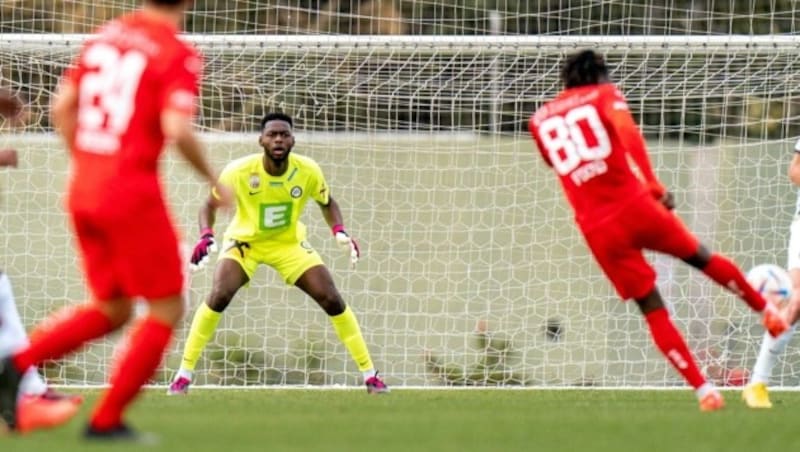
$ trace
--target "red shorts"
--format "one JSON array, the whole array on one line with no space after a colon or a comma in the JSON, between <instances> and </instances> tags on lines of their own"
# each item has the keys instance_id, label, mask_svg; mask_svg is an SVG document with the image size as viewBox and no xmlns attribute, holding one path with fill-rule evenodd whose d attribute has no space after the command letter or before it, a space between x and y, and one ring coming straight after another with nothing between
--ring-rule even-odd
<instances>
[{"instance_id":1,"label":"red shorts","mask_svg":"<svg viewBox=\"0 0 800 452\"><path fill-rule=\"evenodd\" d=\"M109 220L97 215L71 211L72 221L83 260L84 271L90 288L96 298L101 301L124 297L140 296L151 300L180 295L183 287L183 268L176 234L165 206L156 204L144 209L137 209L135 215Z\"/></svg>"},{"instance_id":2,"label":"red shorts","mask_svg":"<svg viewBox=\"0 0 800 452\"><path fill-rule=\"evenodd\" d=\"M688 229L681 219L654 199L646 197L640 202L633 202L608 221L584 233L588 245L598 263L613 285L620 296L624 299L637 299L643 297L652 291L655 286L656 273L643 254L644 248L671 255L680 259L686 259L696 254L700 245L699 241Z\"/></svg>"}]
</instances>

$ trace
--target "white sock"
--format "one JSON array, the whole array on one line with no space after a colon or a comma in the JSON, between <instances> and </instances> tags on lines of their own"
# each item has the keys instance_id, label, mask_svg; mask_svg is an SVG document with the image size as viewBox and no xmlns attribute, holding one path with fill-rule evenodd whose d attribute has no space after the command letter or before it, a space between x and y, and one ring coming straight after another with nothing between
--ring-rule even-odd
<instances>
[{"instance_id":1,"label":"white sock","mask_svg":"<svg viewBox=\"0 0 800 452\"><path fill-rule=\"evenodd\" d=\"M6 357L29 344L28 338L17 309L11 284L6 274L0 272L0 357ZM47 385L35 368L31 367L24 375L20 385L20 394L40 395L46 391Z\"/></svg>"},{"instance_id":2,"label":"white sock","mask_svg":"<svg viewBox=\"0 0 800 452\"><path fill-rule=\"evenodd\" d=\"M716 391L716 390L715 386L711 383L707 382L695 390L695 393L698 399L698 400L702 400L705 396L711 392Z\"/></svg>"},{"instance_id":3,"label":"white sock","mask_svg":"<svg viewBox=\"0 0 800 452\"><path fill-rule=\"evenodd\" d=\"M780 355L784 353L788 343L796 330L796 324L777 338L773 338L769 333L765 333L761 345L757 360L753 370L753 374L749 383L759 383L768 384L772 374L773 369Z\"/></svg>"},{"instance_id":4,"label":"white sock","mask_svg":"<svg viewBox=\"0 0 800 452\"><path fill-rule=\"evenodd\" d=\"M368 369L370 370L364 371L362 373L364 380L365 381L377 375L377 372L373 369Z\"/></svg>"},{"instance_id":5,"label":"white sock","mask_svg":"<svg viewBox=\"0 0 800 452\"><path fill-rule=\"evenodd\" d=\"M47 385L43 378L41 377L36 368L32 367L24 374L20 384L20 393L28 395L43 395L47 390Z\"/></svg>"},{"instance_id":6,"label":"white sock","mask_svg":"<svg viewBox=\"0 0 800 452\"><path fill-rule=\"evenodd\" d=\"M181 367L177 373L176 378L174 379L178 380L177 379L182 377L192 381L193 373L192 371L187 370L182 367Z\"/></svg>"}]
</instances>

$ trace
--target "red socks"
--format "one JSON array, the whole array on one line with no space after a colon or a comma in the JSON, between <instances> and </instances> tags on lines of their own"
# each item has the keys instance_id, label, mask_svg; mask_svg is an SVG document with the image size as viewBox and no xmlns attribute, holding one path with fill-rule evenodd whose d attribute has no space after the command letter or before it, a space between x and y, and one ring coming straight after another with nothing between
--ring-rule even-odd
<instances>
[{"instance_id":1,"label":"red socks","mask_svg":"<svg viewBox=\"0 0 800 452\"><path fill-rule=\"evenodd\" d=\"M132 329L129 335L127 347L118 359L117 365L110 380L111 388L104 394L91 419L91 426L98 430L108 430L119 426L122 421L122 413L125 408L138 394L141 388L151 378L161 361L165 350L168 345L172 335L173 327L149 316Z\"/></svg>"},{"instance_id":2,"label":"red socks","mask_svg":"<svg viewBox=\"0 0 800 452\"><path fill-rule=\"evenodd\" d=\"M651 335L657 347L665 356L675 368L694 389L698 388L706 382L705 378L699 370L692 355L687 346L683 338L672 322L666 309L662 307L645 315L646 320L650 329Z\"/></svg>"},{"instance_id":3,"label":"red socks","mask_svg":"<svg viewBox=\"0 0 800 452\"><path fill-rule=\"evenodd\" d=\"M31 343L29 347L15 356L13 360L14 364L19 371L23 372L30 367L49 359L56 359L76 349L88 341L102 336L110 332L114 329L109 319L100 310L93 306L82 306L77 308L71 308L57 312L42 324L31 336Z\"/></svg>"},{"instance_id":4,"label":"red socks","mask_svg":"<svg viewBox=\"0 0 800 452\"><path fill-rule=\"evenodd\" d=\"M760 312L765 308L766 302L762 296L746 281L745 277L735 264L728 259L718 254L713 254L708 264L702 271L713 280L730 291L736 294L741 298L755 311Z\"/></svg>"},{"instance_id":5,"label":"red socks","mask_svg":"<svg viewBox=\"0 0 800 452\"><path fill-rule=\"evenodd\" d=\"M126 349L120 356L117 367L110 380L111 388L104 394L91 420L92 426L99 430L115 428L121 424L122 411L132 401L155 371L172 336L173 327L152 318L146 318L131 331ZM60 312L54 315L32 335L30 347L13 357L14 364L18 370L23 371L47 359L56 359L78 348L86 342L109 333L114 329L111 322L100 310L93 306L85 306Z\"/></svg>"}]
</instances>

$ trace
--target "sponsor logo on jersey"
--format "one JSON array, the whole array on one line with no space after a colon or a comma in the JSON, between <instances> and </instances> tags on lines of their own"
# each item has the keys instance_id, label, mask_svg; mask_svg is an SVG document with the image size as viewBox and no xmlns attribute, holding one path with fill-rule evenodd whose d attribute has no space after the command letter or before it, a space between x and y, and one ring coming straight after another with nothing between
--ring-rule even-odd
<instances>
[{"instance_id":1,"label":"sponsor logo on jersey","mask_svg":"<svg viewBox=\"0 0 800 452\"><path fill-rule=\"evenodd\" d=\"M249 187L254 190L255 190L259 188L261 183L259 175L255 173L252 173L249 177Z\"/></svg>"},{"instance_id":2,"label":"sponsor logo on jersey","mask_svg":"<svg viewBox=\"0 0 800 452\"><path fill-rule=\"evenodd\" d=\"M260 230L272 230L284 228L289 226L291 222L293 203L291 202L285 202L287 203L264 204L261 205L261 209Z\"/></svg>"},{"instance_id":3,"label":"sponsor logo on jersey","mask_svg":"<svg viewBox=\"0 0 800 452\"><path fill-rule=\"evenodd\" d=\"M302 188L298 186L294 186L290 191L290 195L294 198L298 198L302 196L303 192Z\"/></svg>"}]
</instances>

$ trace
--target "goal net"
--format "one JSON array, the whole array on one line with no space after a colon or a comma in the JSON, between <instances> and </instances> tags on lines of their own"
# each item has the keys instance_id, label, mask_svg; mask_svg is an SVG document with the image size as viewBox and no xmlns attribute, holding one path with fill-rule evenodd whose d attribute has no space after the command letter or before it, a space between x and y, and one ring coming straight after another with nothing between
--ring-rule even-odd
<instances>
[{"instance_id":1,"label":"goal net","mask_svg":"<svg viewBox=\"0 0 800 452\"><path fill-rule=\"evenodd\" d=\"M578 48L602 49L646 134L656 172L677 195L677 212L710 248L726 253L745 269L757 263L784 263L795 194L784 174L797 128L800 45L791 11L699 11L658 8L655 2L618 2L606 7L551 9L548 2L506 2L511 10L497 13L446 2L311 2L199 1L187 25L187 38L203 51L207 63L198 122L216 168L234 158L257 152L258 121L264 112L280 109L293 115L297 123L297 151L320 162L344 213L346 224L361 246L364 258L352 271L313 204L305 214L310 240L329 266L345 301L355 310L376 366L392 385L672 387L684 384L653 346L635 305L620 303L586 250L553 174L543 165L526 130L527 119L540 103L558 93L561 58ZM24 126L3 128L0 144L20 149L20 168L2 172L2 267L10 276L25 324L32 327L54 310L87 297L61 200L68 164L62 145L55 139L48 118L48 102L60 75L91 28L137 2L24 2L0 6L0 67L3 85L14 89L29 103ZM272 270L262 267L233 301L197 368L198 385L359 385L360 376L321 310L297 289L285 286ZM672 314L710 377L720 384L738 384L753 363L763 330L744 304L679 262L651 255ZM163 169L171 203L188 251L195 244L197 210L207 194L186 166L168 152ZM44 368L49 379L55 383L97 385L105 382L117 336ZM177 367L192 312L209 292L212 269L190 274L189 311L155 383L165 384ZM774 374L777 386L799 384L800 359L793 344ZM215 229L221 234L228 220L221 218Z\"/></svg>"}]
</instances>

